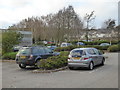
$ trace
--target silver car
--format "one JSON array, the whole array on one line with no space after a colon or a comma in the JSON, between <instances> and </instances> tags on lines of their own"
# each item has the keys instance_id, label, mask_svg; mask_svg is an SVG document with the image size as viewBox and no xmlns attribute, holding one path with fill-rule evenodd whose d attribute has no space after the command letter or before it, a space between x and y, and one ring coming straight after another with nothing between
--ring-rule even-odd
<instances>
[{"instance_id":1,"label":"silver car","mask_svg":"<svg viewBox=\"0 0 120 90\"><path fill-rule=\"evenodd\" d=\"M95 48L75 48L77 49L73 49L70 53L68 57L68 65L69 69L74 69L74 67L86 67L90 69L91 70L95 67L93 66L100 65L98 64L104 65L105 59L103 55L100 51Z\"/></svg>"},{"instance_id":2,"label":"silver car","mask_svg":"<svg viewBox=\"0 0 120 90\"><path fill-rule=\"evenodd\" d=\"M111 44L107 43L101 43L100 46L109 46Z\"/></svg>"}]
</instances>

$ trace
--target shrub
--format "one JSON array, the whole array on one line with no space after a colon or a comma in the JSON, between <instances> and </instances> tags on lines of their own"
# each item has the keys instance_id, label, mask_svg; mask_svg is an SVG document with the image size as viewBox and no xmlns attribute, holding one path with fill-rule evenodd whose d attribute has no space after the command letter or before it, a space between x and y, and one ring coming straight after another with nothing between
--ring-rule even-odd
<instances>
[{"instance_id":1,"label":"shrub","mask_svg":"<svg viewBox=\"0 0 120 90\"><path fill-rule=\"evenodd\" d=\"M50 57L47 59L41 59L40 61L40 65L37 66L41 68L43 68L41 69L47 70L59 68L67 65L67 56L61 56L63 57L59 56L52 56L54 57Z\"/></svg>"},{"instance_id":2,"label":"shrub","mask_svg":"<svg viewBox=\"0 0 120 90\"><path fill-rule=\"evenodd\" d=\"M109 47L108 50L110 52L116 52L120 51L120 45L113 45Z\"/></svg>"},{"instance_id":3,"label":"shrub","mask_svg":"<svg viewBox=\"0 0 120 90\"><path fill-rule=\"evenodd\" d=\"M67 60L69 52L67 51L63 51L65 52L61 52L59 56L53 56L46 59L41 59L40 61L40 65L37 66L41 68L43 68L41 69L48 70L53 69L60 68L64 66L67 66Z\"/></svg>"},{"instance_id":4,"label":"shrub","mask_svg":"<svg viewBox=\"0 0 120 90\"><path fill-rule=\"evenodd\" d=\"M70 51L75 48L76 48L80 47L79 48L84 46L70 46L66 47L59 47L54 50L59 52L62 51Z\"/></svg>"},{"instance_id":5,"label":"shrub","mask_svg":"<svg viewBox=\"0 0 120 90\"><path fill-rule=\"evenodd\" d=\"M9 30L6 32L2 32L2 54L4 54L12 51L12 47L15 45L19 44L21 39L22 39L22 35L14 31L9 31Z\"/></svg>"},{"instance_id":6,"label":"shrub","mask_svg":"<svg viewBox=\"0 0 120 90\"><path fill-rule=\"evenodd\" d=\"M85 46L84 47L84 48L91 47L91 48L95 48L101 50L107 50L109 46L105 46L93 45L87 45Z\"/></svg>"},{"instance_id":7,"label":"shrub","mask_svg":"<svg viewBox=\"0 0 120 90\"><path fill-rule=\"evenodd\" d=\"M69 55L69 51L62 51L61 53L60 51L60 56L68 56Z\"/></svg>"},{"instance_id":8,"label":"shrub","mask_svg":"<svg viewBox=\"0 0 120 90\"><path fill-rule=\"evenodd\" d=\"M93 45L87 45L83 46L73 46L63 47L59 47L54 50L59 52L62 51L71 51L72 49L79 48L84 48L82 47L86 48L90 47L93 48L91 47L101 50L107 50L109 46L105 46Z\"/></svg>"},{"instance_id":9,"label":"shrub","mask_svg":"<svg viewBox=\"0 0 120 90\"><path fill-rule=\"evenodd\" d=\"M9 53L5 53L2 57L2 59L4 59L11 60L9 59L15 60L15 59L17 52L11 52Z\"/></svg>"}]
</instances>

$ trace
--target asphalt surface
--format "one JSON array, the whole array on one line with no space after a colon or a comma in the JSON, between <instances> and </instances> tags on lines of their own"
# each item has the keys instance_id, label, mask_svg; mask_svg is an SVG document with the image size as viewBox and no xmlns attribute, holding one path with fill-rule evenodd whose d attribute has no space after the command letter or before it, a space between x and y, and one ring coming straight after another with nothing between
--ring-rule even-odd
<instances>
[{"instance_id":1,"label":"asphalt surface","mask_svg":"<svg viewBox=\"0 0 120 90\"><path fill-rule=\"evenodd\" d=\"M107 53L108 58L107 58L104 66L100 66L96 67L95 68L94 70L90 71L86 69L69 70L69 69L57 72L49 73L32 73L32 70L34 70L34 68L30 67L29 68L24 70L20 69L16 63L12 62L3 62L2 65L2 88L118 88L118 53ZM0 65L1 67L1 63Z\"/></svg>"}]
</instances>

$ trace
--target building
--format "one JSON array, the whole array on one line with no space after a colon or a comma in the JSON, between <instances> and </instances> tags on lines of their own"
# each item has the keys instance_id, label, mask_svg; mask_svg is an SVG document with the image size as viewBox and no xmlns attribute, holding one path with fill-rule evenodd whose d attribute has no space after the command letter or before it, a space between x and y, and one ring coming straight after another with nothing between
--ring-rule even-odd
<instances>
[{"instance_id":1,"label":"building","mask_svg":"<svg viewBox=\"0 0 120 90\"><path fill-rule=\"evenodd\" d=\"M33 44L32 40L33 42L33 37L31 36L33 36L31 31L21 31L23 30L17 31L16 29L16 32L21 34L22 36L22 38L19 44L19 46L30 46ZM0 29L0 32L7 32L9 30L5 29Z\"/></svg>"},{"instance_id":2,"label":"building","mask_svg":"<svg viewBox=\"0 0 120 90\"><path fill-rule=\"evenodd\" d=\"M118 25L120 25L120 0L118 3Z\"/></svg>"},{"instance_id":3,"label":"building","mask_svg":"<svg viewBox=\"0 0 120 90\"><path fill-rule=\"evenodd\" d=\"M16 31L21 34L22 34L22 39L19 44L21 46L31 46L33 44L32 41L32 32L30 31Z\"/></svg>"}]
</instances>

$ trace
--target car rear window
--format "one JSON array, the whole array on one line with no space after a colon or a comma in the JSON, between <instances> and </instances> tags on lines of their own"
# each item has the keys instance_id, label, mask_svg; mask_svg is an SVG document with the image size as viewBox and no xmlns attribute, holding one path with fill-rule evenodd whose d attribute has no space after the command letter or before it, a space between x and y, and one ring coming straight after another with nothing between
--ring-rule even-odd
<instances>
[{"instance_id":1,"label":"car rear window","mask_svg":"<svg viewBox=\"0 0 120 90\"><path fill-rule=\"evenodd\" d=\"M33 47L32 53L35 54L45 54L45 52L44 48L40 47L35 47L34 49Z\"/></svg>"},{"instance_id":2,"label":"car rear window","mask_svg":"<svg viewBox=\"0 0 120 90\"><path fill-rule=\"evenodd\" d=\"M83 54L83 50L73 50L71 53L71 54L73 57L76 56L82 56Z\"/></svg>"},{"instance_id":3,"label":"car rear window","mask_svg":"<svg viewBox=\"0 0 120 90\"><path fill-rule=\"evenodd\" d=\"M30 55L31 51L31 48L21 48L18 53L20 55Z\"/></svg>"}]
</instances>

